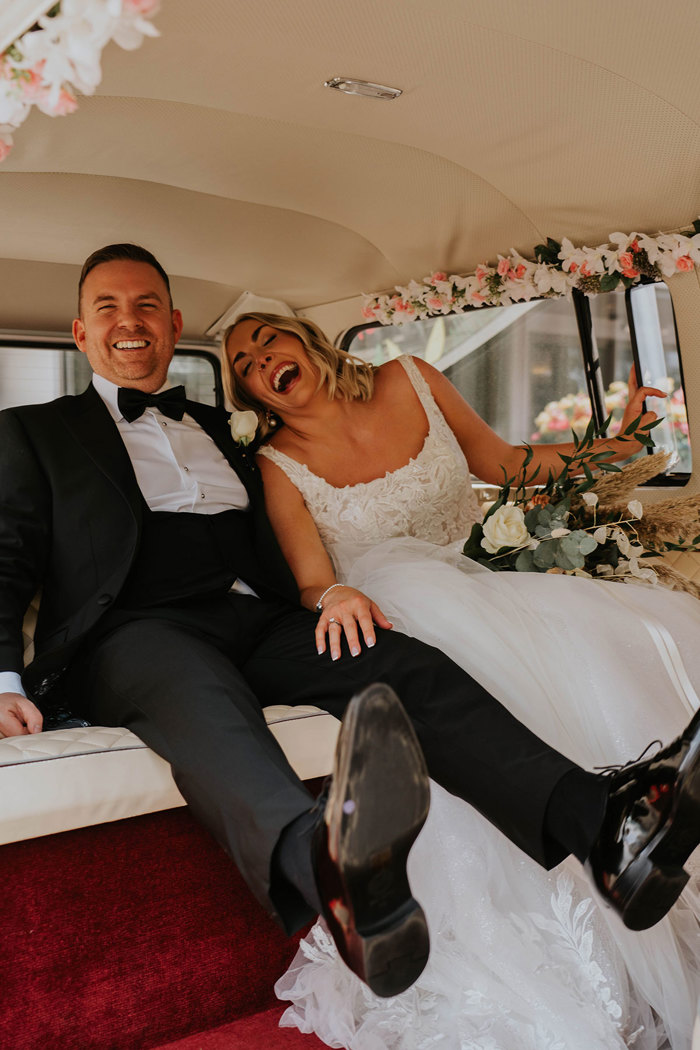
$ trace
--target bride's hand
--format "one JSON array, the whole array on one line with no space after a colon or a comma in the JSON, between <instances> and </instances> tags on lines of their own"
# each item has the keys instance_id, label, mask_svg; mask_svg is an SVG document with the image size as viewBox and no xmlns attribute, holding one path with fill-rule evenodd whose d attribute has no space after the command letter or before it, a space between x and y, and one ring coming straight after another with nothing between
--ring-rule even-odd
<instances>
[{"instance_id":1,"label":"bride's hand","mask_svg":"<svg viewBox=\"0 0 700 1050\"><path fill-rule=\"evenodd\" d=\"M644 386L638 387L635 366L631 367L628 380L628 401L621 420L619 434L624 434L625 429L640 416L638 428L654 421L658 418L657 413L650 411L644 412L644 400L648 397L655 397L664 398L668 395L666 391L656 388Z\"/></svg>"},{"instance_id":2,"label":"bride's hand","mask_svg":"<svg viewBox=\"0 0 700 1050\"><path fill-rule=\"evenodd\" d=\"M359 633L360 631L367 647L373 647L376 641L375 626L385 629L391 629L393 625L372 599L360 591L350 587L343 586L334 589L323 609L316 627L315 636L318 654L326 652L326 634L332 659L337 660L341 654L341 641L344 634L352 656L358 656L361 650Z\"/></svg>"}]
</instances>

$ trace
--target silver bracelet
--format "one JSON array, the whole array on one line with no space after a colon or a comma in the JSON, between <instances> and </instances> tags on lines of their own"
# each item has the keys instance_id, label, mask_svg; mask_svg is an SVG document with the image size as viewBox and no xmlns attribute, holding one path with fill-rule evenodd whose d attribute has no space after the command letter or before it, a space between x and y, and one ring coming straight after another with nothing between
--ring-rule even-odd
<instances>
[{"instance_id":1,"label":"silver bracelet","mask_svg":"<svg viewBox=\"0 0 700 1050\"><path fill-rule=\"evenodd\" d=\"M315 606L315 609L319 614L323 612L323 601L327 594L333 589L344 585L339 583L335 583L330 586L322 593Z\"/></svg>"}]
</instances>

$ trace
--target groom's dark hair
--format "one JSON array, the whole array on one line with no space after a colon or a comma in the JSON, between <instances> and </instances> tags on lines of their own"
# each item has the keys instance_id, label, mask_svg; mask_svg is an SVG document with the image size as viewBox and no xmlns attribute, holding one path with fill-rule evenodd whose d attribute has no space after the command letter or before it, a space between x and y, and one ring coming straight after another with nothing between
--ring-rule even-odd
<instances>
[{"instance_id":1,"label":"groom's dark hair","mask_svg":"<svg viewBox=\"0 0 700 1050\"><path fill-rule=\"evenodd\" d=\"M105 246L92 253L86 260L82 268L78 288L78 313L81 314L81 305L82 289L85 279L92 270L103 263L125 260L146 263L155 269L163 279L168 293L170 309L172 310L173 306L169 279L167 274L162 266L151 252L141 246L129 243L119 243Z\"/></svg>"}]
</instances>

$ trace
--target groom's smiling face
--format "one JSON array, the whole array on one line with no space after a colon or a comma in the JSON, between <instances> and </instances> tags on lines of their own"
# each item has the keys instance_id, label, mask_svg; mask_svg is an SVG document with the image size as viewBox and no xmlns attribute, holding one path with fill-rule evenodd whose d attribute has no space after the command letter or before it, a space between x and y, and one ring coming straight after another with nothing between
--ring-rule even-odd
<instances>
[{"instance_id":1,"label":"groom's smiling face","mask_svg":"<svg viewBox=\"0 0 700 1050\"><path fill-rule=\"evenodd\" d=\"M76 344L87 356L93 371L119 386L139 388L147 392L156 391L164 384L176 342L182 332L182 319L179 311L172 309L168 290L161 275L148 263L126 260L115 260L99 264L89 272L83 283L79 318L73 322L73 333Z\"/></svg>"}]
</instances>

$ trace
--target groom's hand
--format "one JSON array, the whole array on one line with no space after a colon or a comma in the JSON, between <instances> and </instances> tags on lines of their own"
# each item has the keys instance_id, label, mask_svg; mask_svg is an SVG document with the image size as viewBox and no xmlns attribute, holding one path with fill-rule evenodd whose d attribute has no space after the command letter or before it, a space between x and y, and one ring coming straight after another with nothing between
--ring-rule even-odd
<instances>
[{"instance_id":1,"label":"groom's hand","mask_svg":"<svg viewBox=\"0 0 700 1050\"><path fill-rule=\"evenodd\" d=\"M26 735L41 732L43 724L43 716L34 703L22 694L11 692L0 693L0 735L6 737L18 735Z\"/></svg>"},{"instance_id":2,"label":"groom's hand","mask_svg":"<svg viewBox=\"0 0 700 1050\"><path fill-rule=\"evenodd\" d=\"M367 647L373 647L376 642L375 625L383 629L391 629L393 625L374 601L362 592L350 587L343 586L333 590L329 601L325 603L316 627L315 636L318 654L326 652L327 641L332 660L340 659L341 651L342 634L344 634L352 656L358 656L361 650L360 632Z\"/></svg>"}]
</instances>

